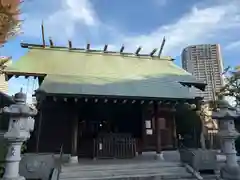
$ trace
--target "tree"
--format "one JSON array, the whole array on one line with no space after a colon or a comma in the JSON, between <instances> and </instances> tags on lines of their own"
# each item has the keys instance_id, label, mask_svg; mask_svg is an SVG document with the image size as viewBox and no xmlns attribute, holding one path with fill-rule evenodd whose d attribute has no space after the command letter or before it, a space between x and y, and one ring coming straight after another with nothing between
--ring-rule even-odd
<instances>
[{"instance_id":1,"label":"tree","mask_svg":"<svg viewBox=\"0 0 240 180\"><path fill-rule=\"evenodd\" d=\"M0 46L2 47L5 42L11 38L15 36L19 33L21 21L18 18L18 17L20 13L18 6L19 6L20 2L19 0L0 0ZM7 58L3 57L5 58L0 58L0 75L2 75L5 68L6 68L7 64L10 60L10 59L8 56ZM0 146L0 162L5 155L6 151L5 147L1 141ZM4 167L3 164L0 163L0 179L4 171Z\"/></svg>"},{"instance_id":2,"label":"tree","mask_svg":"<svg viewBox=\"0 0 240 180\"><path fill-rule=\"evenodd\" d=\"M211 144L214 142L210 142L209 136L209 131L213 131L211 132L214 133L214 131L218 129L218 125L216 120L212 119L212 112L214 108L214 101L208 101L210 102L202 103L199 110L197 110L197 114L199 117L201 121L201 128L200 141L201 147L202 149L206 149L206 139L209 143L209 146L211 149L214 144Z\"/></svg>"},{"instance_id":3,"label":"tree","mask_svg":"<svg viewBox=\"0 0 240 180\"><path fill-rule=\"evenodd\" d=\"M7 64L10 60L12 58L8 57L4 57L0 58L0 74L2 74L4 70L7 66Z\"/></svg>"},{"instance_id":4,"label":"tree","mask_svg":"<svg viewBox=\"0 0 240 180\"><path fill-rule=\"evenodd\" d=\"M199 110L196 112L200 119L201 123L201 127L200 140L201 147L202 149L206 149L206 139L205 137L207 133L207 130L205 124L206 115L207 115L206 111L206 107L203 105L201 105L200 110Z\"/></svg>"},{"instance_id":5,"label":"tree","mask_svg":"<svg viewBox=\"0 0 240 180\"><path fill-rule=\"evenodd\" d=\"M18 19L18 17L20 13L18 6L19 6L20 2L19 0L0 0L0 46L3 47L4 43L11 38L16 36L20 31L21 20ZM7 64L10 60L10 58L8 57L4 57L0 58L0 75L2 75L4 69L6 68Z\"/></svg>"},{"instance_id":6,"label":"tree","mask_svg":"<svg viewBox=\"0 0 240 180\"><path fill-rule=\"evenodd\" d=\"M234 69L235 70L230 70L230 68L226 68L228 69L223 73L227 76L226 77L225 79L226 83L222 89L217 93L220 95L231 97L233 97L234 98L236 103L236 107L239 107L240 105L240 66L239 66Z\"/></svg>"},{"instance_id":7,"label":"tree","mask_svg":"<svg viewBox=\"0 0 240 180\"><path fill-rule=\"evenodd\" d=\"M201 121L199 116L195 111L196 107L194 105L186 104L180 104L176 106L176 112L175 116L176 128L177 134L181 135L181 136L183 139L182 145L183 145L188 148L192 148L195 147L195 148L199 147L201 128Z\"/></svg>"},{"instance_id":8,"label":"tree","mask_svg":"<svg viewBox=\"0 0 240 180\"><path fill-rule=\"evenodd\" d=\"M18 7L20 3L20 1L18 0L1 0L0 3L0 44L2 44L6 42L9 38L13 37L19 33L20 28L21 20L18 19L20 12L19 8Z\"/></svg>"}]
</instances>

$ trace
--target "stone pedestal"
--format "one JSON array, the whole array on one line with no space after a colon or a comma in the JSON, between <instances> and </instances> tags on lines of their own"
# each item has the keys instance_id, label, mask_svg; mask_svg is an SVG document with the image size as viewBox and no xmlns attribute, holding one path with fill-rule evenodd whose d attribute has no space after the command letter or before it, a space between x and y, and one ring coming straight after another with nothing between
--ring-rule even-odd
<instances>
[{"instance_id":1,"label":"stone pedestal","mask_svg":"<svg viewBox=\"0 0 240 180\"><path fill-rule=\"evenodd\" d=\"M217 119L219 121L220 125L219 133L218 134L221 139L222 150L223 152L226 156L226 160L225 164L220 171L220 174L222 179L235 180L240 180L240 166L239 168L236 152L235 145L235 141L239 135L235 128L234 120L236 120L239 116L234 108L230 106L228 102L224 100L220 100L218 101L217 102L217 107L216 111L214 111L212 115L213 119Z\"/></svg>"},{"instance_id":2,"label":"stone pedestal","mask_svg":"<svg viewBox=\"0 0 240 180\"><path fill-rule=\"evenodd\" d=\"M8 149L5 161L6 161L5 166L5 172L3 176L3 180L22 180L26 178L20 176L19 173L19 165L21 158L21 149L23 142L27 140L30 136L30 132L34 129L34 119L30 118L32 116L36 115L38 112L34 109L26 105L26 95L21 92L17 93L14 97L14 101L17 103L10 106L11 107L6 107L3 109L3 113L9 114L10 117L9 122L9 126L8 130L4 135L4 140L5 140L8 147Z\"/></svg>"}]
</instances>

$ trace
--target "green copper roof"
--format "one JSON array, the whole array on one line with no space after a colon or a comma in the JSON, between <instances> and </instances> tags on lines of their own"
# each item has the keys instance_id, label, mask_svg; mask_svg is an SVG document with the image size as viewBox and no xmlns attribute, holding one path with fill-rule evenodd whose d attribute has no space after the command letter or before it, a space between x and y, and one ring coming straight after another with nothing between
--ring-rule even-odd
<instances>
[{"instance_id":1,"label":"green copper roof","mask_svg":"<svg viewBox=\"0 0 240 180\"><path fill-rule=\"evenodd\" d=\"M5 70L6 74L13 74L21 75L30 74L47 75L40 88L42 90L49 93L68 94L86 94L126 96L159 97L179 97L186 98L191 96L187 88L182 86L179 82L196 83L203 83L197 81L194 77L184 70L175 65L169 58L162 59L156 58L152 58L148 56L135 56L112 54L97 52L82 52L65 49L45 48L34 48L29 48L29 52L19 60Z\"/></svg>"},{"instance_id":2,"label":"green copper roof","mask_svg":"<svg viewBox=\"0 0 240 180\"><path fill-rule=\"evenodd\" d=\"M185 75L189 73L178 67L172 62L168 60L153 60L149 57L126 56L106 54L104 53L91 53L74 51L62 50L47 48L36 48L32 49L29 49L29 51L26 55L21 58L6 70L7 73L14 72L26 73L47 74L73 75L78 76L109 77L117 79L138 79L144 76L156 76L166 74Z\"/></svg>"},{"instance_id":3,"label":"green copper roof","mask_svg":"<svg viewBox=\"0 0 240 180\"><path fill-rule=\"evenodd\" d=\"M133 80L117 81L113 78L93 77L73 76L51 75L47 75L39 89L41 91L53 94L80 95L109 96L127 97L150 98L161 98L184 99L192 99L196 96L190 92L188 87L184 86L177 82L172 80L177 77L171 76L163 76L156 78L148 78L140 80Z\"/></svg>"}]
</instances>

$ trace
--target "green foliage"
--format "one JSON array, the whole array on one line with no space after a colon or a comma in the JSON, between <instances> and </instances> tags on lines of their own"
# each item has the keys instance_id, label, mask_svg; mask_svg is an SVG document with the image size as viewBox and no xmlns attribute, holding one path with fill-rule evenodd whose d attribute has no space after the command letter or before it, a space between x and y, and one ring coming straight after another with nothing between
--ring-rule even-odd
<instances>
[{"instance_id":1,"label":"green foliage","mask_svg":"<svg viewBox=\"0 0 240 180\"><path fill-rule=\"evenodd\" d=\"M6 68L7 64L10 60L10 58L3 58L1 59L0 60L0 74L2 74L3 70Z\"/></svg>"},{"instance_id":2,"label":"green foliage","mask_svg":"<svg viewBox=\"0 0 240 180\"><path fill-rule=\"evenodd\" d=\"M226 76L226 85L220 90L219 94L221 95L233 97L236 99L236 104L237 106L240 105L240 70L237 68L236 67L234 71L230 71L228 70L225 72Z\"/></svg>"},{"instance_id":3,"label":"green foliage","mask_svg":"<svg viewBox=\"0 0 240 180\"><path fill-rule=\"evenodd\" d=\"M240 155L240 137L238 137L235 142L235 144L236 150L238 155ZM235 127L238 132L240 132L240 118L236 120L235 123Z\"/></svg>"},{"instance_id":4,"label":"green foliage","mask_svg":"<svg viewBox=\"0 0 240 180\"><path fill-rule=\"evenodd\" d=\"M235 142L235 145L238 157L240 154L240 137L238 137Z\"/></svg>"},{"instance_id":5,"label":"green foliage","mask_svg":"<svg viewBox=\"0 0 240 180\"><path fill-rule=\"evenodd\" d=\"M0 163L0 177L1 179L4 173L4 168L5 170L4 165L5 164Z\"/></svg>"},{"instance_id":6,"label":"green foliage","mask_svg":"<svg viewBox=\"0 0 240 180\"><path fill-rule=\"evenodd\" d=\"M201 124L201 120L199 116L197 115L196 111L193 110L186 105L180 105L176 108L177 110L175 118L176 122L177 134L179 134L187 141L184 141L184 146L189 147L199 147L200 142Z\"/></svg>"},{"instance_id":7,"label":"green foliage","mask_svg":"<svg viewBox=\"0 0 240 180\"><path fill-rule=\"evenodd\" d=\"M26 141L22 144L21 151L21 153L24 154L26 152L27 148Z\"/></svg>"}]
</instances>

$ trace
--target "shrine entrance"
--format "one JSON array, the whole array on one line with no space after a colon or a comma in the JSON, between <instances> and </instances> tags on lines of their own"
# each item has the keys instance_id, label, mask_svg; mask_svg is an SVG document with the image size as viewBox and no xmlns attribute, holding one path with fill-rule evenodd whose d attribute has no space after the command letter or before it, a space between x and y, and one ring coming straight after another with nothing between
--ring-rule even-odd
<instances>
[{"instance_id":1,"label":"shrine entrance","mask_svg":"<svg viewBox=\"0 0 240 180\"><path fill-rule=\"evenodd\" d=\"M84 105L80 114L79 121L78 144L78 157L88 157L95 158L93 157L104 158L119 158L134 157L136 152L136 144L137 139L141 139L142 135L142 109L140 104L131 104L103 103L93 103L89 102Z\"/></svg>"}]
</instances>

